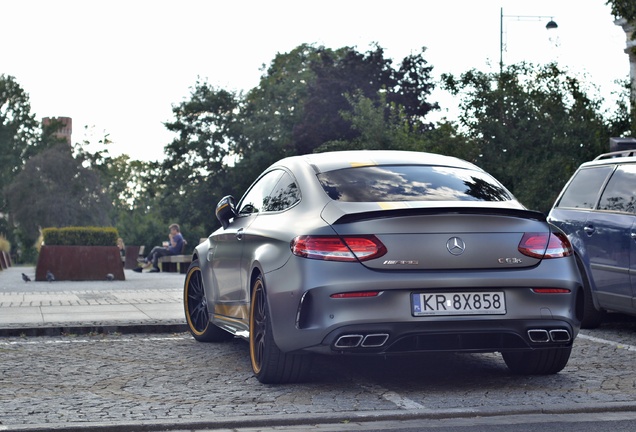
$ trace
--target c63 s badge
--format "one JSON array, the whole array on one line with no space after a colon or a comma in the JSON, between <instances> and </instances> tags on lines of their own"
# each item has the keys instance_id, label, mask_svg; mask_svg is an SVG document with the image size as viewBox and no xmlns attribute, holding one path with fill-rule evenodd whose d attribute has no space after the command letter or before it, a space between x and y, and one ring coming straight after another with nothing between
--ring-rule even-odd
<instances>
[{"instance_id":1,"label":"c63 s badge","mask_svg":"<svg viewBox=\"0 0 636 432\"><path fill-rule=\"evenodd\" d=\"M498 261L498 263L503 264L520 264L522 263L522 259L520 258L499 258Z\"/></svg>"}]
</instances>

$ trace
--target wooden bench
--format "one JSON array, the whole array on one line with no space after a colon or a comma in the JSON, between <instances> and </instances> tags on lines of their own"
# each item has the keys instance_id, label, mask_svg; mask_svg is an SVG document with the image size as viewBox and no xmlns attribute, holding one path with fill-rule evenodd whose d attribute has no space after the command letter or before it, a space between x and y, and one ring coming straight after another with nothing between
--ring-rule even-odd
<instances>
[{"instance_id":1,"label":"wooden bench","mask_svg":"<svg viewBox=\"0 0 636 432\"><path fill-rule=\"evenodd\" d=\"M184 239L184 244L182 250L182 255L172 255L161 257L158 260L161 266L161 270L167 272L177 272L185 274L192 260L192 256L184 254L187 243ZM199 239L199 245L209 238L205 237Z\"/></svg>"},{"instance_id":2,"label":"wooden bench","mask_svg":"<svg viewBox=\"0 0 636 432\"><path fill-rule=\"evenodd\" d=\"M134 246L126 246L125 251L125 256L122 256L122 262L125 269L133 269L138 267L138 262L139 258L143 258L145 246Z\"/></svg>"},{"instance_id":3,"label":"wooden bench","mask_svg":"<svg viewBox=\"0 0 636 432\"><path fill-rule=\"evenodd\" d=\"M186 273L192 259L191 255L184 254L187 244L187 242L184 238L184 242L181 250L182 254L178 255L171 255L163 256L158 259L159 264L162 272L178 272L184 274Z\"/></svg>"}]
</instances>

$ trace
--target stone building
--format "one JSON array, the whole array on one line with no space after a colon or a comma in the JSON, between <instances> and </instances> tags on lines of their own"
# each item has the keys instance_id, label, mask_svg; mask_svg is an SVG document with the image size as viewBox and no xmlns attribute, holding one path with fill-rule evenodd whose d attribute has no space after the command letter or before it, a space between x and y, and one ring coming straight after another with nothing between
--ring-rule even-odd
<instances>
[{"instance_id":1,"label":"stone building","mask_svg":"<svg viewBox=\"0 0 636 432\"><path fill-rule=\"evenodd\" d=\"M60 122L61 126L55 134L57 138L65 139L69 146L72 145L72 118L68 117L46 117L42 119L42 127L50 125L54 121Z\"/></svg>"}]
</instances>

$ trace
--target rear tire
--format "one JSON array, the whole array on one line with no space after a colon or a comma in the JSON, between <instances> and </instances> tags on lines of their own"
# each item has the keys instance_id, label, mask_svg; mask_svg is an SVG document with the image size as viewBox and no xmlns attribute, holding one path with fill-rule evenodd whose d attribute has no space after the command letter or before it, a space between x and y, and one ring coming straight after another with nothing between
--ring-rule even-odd
<instances>
[{"instance_id":1,"label":"rear tire","mask_svg":"<svg viewBox=\"0 0 636 432\"><path fill-rule=\"evenodd\" d=\"M531 351L525 351L503 352L502 356L507 366L513 373L523 375L547 375L559 373L567 365L571 352L571 347L566 348L561 348L539 349Z\"/></svg>"},{"instance_id":2,"label":"rear tire","mask_svg":"<svg viewBox=\"0 0 636 432\"><path fill-rule=\"evenodd\" d=\"M311 355L284 353L278 348L273 338L271 321L263 277L259 275L252 284L252 291L250 311L250 329L249 344L252 369L256 377L261 383L270 384L289 383L303 381L307 376L311 367Z\"/></svg>"},{"instance_id":3,"label":"rear tire","mask_svg":"<svg viewBox=\"0 0 636 432\"><path fill-rule=\"evenodd\" d=\"M198 260L194 260L188 268L184 285L184 292L183 297L185 314L188 327L190 332L197 341L204 342L221 342L229 340L233 338L232 334L216 326L210 322L207 300L205 293Z\"/></svg>"}]
</instances>

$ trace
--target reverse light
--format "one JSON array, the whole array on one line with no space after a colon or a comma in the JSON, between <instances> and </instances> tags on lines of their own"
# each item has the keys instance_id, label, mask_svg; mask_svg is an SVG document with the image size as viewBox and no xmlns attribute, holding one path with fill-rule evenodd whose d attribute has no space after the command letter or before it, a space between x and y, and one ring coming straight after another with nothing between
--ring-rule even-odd
<instances>
[{"instance_id":1,"label":"reverse light","mask_svg":"<svg viewBox=\"0 0 636 432\"><path fill-rule=\"evenodd\" d=\"M569 241L565 235L559 232L544 232L542 233L525 233L520 242L518 248L519 252L527 256L540 259L546 258L555 258L566 257L572 255L572 247Z\"/></svg>"},{"instance_id":2,"label":"reverse light","mask_svg":"<svg viewBox=\"0 0 636 432\"><path fill-rule=\"evenodd\" d=\"M532 288L531 290L536 293L541 294L567 294L571 293L571 290L567 289L559 288Z\"/></svg>"},{"instance_id":3,"label":"reverse light","mask_svg":"<svg viewBox=\"0 0 636 432\"><path fill-rule=\"evenodd\" d=\"M360 236L298 236L292 240L290 245L292 253L297 256L312 259L349 262L354 261L365 261L383 256L387 251L385 246L373 235L364 235Z\"/></svg>"}]
</instances>

